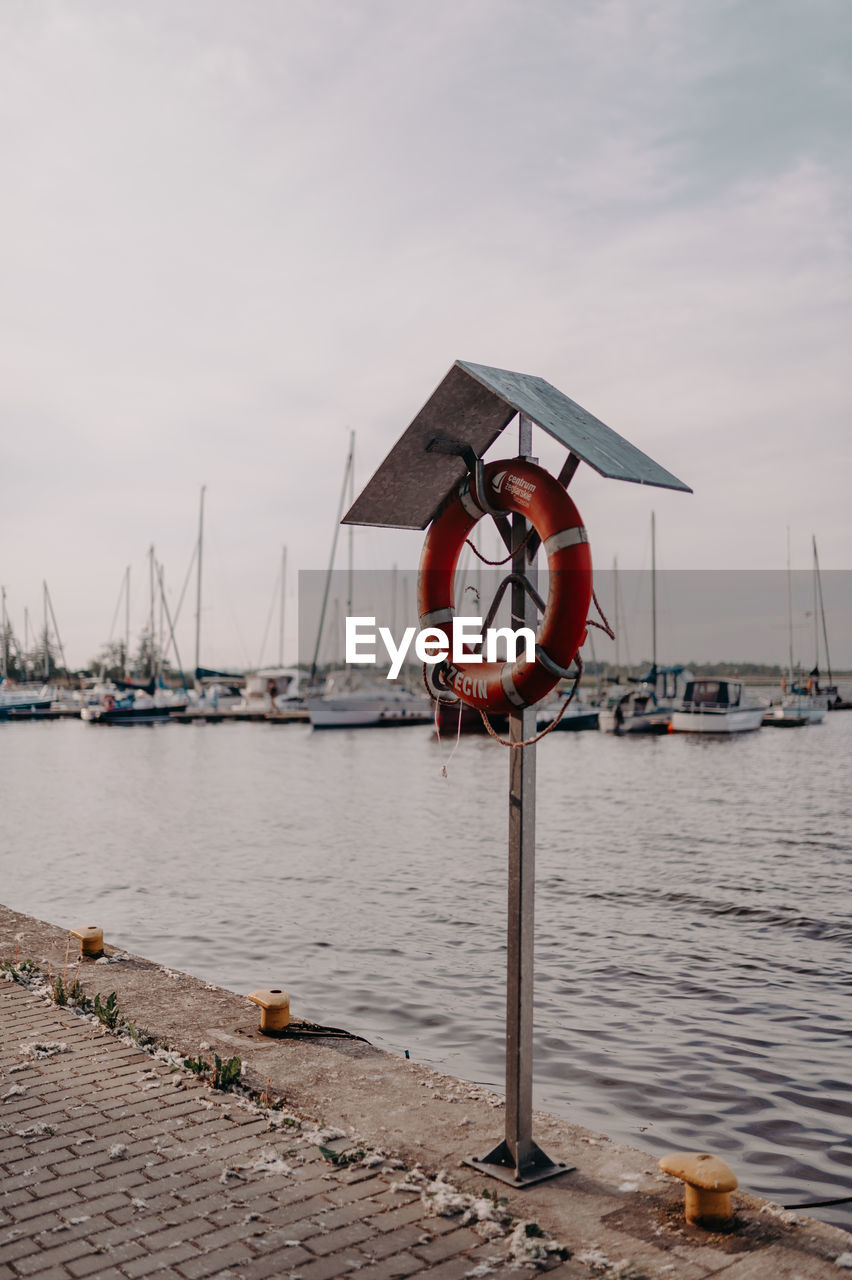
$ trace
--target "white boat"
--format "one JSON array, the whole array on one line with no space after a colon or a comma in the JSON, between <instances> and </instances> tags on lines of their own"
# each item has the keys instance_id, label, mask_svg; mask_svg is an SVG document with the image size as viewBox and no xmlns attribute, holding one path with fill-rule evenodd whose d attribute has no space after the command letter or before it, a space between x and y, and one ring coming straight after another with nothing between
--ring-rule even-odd
<instances>
[{"instance_id":1,"label":"white boat","mask_svg":"<svg viewBox=\"0 0 852 1280\"><path fill-rule=\"evenodd\" d=\"M812 676L805 687L794 685L791 690L783 693L779 702L770 704L764 715L763 722L766 726L789 727L820 723L825 719L828 709L828 697L826 693L819 693L814 686L814 681Z\"/></svg>"},{"instance_id":2,"label":"white boat","mask_svg":"<svg viewBox=\"0 0 852 1280\"><path fill-rule=\"evenodd\" d=\"M305 710L305 699L300 684L302 674L298 668L270 667L261 669L246 676L242 698L231 707L235 713L271 713L288 710Z\"/></svg>"},{"instance_id":3,"label":"white boat","mask_svg":"<svg viewBox=\"0 0 852 1280\"><path fill-rule=\"evenodd\" d=\"M764 716L763 724L774 727L798 727L821 722L827 714L829 703L828 693L819 689L819 614L816 603L821 599L821 586L815 537L813 543L814 568L813 572L814 594L814 642L816 665L803 685L801 673L794 674L793 638L793 603L790 540L789 526L787 532L787 604L788 626L788 676L781 681L782 697L771 703ZM824 612L822 618L825 640L826 656L828 651Z\"/></svg>"},{"instance_id":4,"label":"white boat","mask_svg":"<svg viewBox=\"0 0 852 1280\"><path fill-rule=\"evenodd\" d=\"M31 713L49 710L55 695L53 690L48 685L35 682L15 684L4 678L0 681L0 720L19 713Z\"/></svg>"},{"instance_id":5,"label":"white boat","mask_svg":"<svg viewBox=\"0 0 852 1280\"><path fill-rule=\"evenodd\" d=\"M428 697L415 694L403 688L399 688L388 682L388 690L374 688L339 692L330 691L319 697L309 697L308 706L311 723L314 729L386 727L432 723L434 715L433 705Z\"/></svg>"},{"instance_id":6,"label":"white boat","mask_svg":"<svg viewBox=\"0 0 852 1280\"><path fill-rule=\"evenodd\" d=\"M660 734L668 731L674 704L682 698L686 682L693 677L682 666L662 667L657 666L656 546L655 515L652 511L651 520L651 593L652 659L650 669L640 680L631 679L625 684L618 684L609 690L600 709L598 720L600 731L618 734ZM616 611L616 638L619 630L618 613L619 597L616 577L615 595ZM616 663L620 665L617 648ZM618 569L614 564L614 576Z\"/></svg>"},{"instance_id":7,"label":"white boat","mask_svg":"<svg viewBox=\"0 0 852 1280\"><path fill-rule=\"evenodd\" d=\"M672 708L659 702L653 685L645 681L631 686L618 685L609 690L599 711L598 726L601 731L619 734L654 733L664 733L668 731Z\"/></svg>"},{"instance_id":8,"label":"white boat","mask_svg":"<svg viewBox=\"0 0 852 1280\"><path fill-rule=\"evenodd\" d=\"M760 729L766 707L761 703L749 700L742 682L719 678L694 679L687 683L682 701L671 714L671 731L712 734L730 734Z\"/></svg>"},{"instance_id":9,"label":"white boat","mask_svg":"<svg viewBox=\"0 0 852 1280\"><path fill-rule=\"evenodd\" d=\"M599 729L617 734L664 733L668 731L674 707L682 700L687 683L693 678L691 672L680 666L660 667L653 665L644 678L636 683L616 685L609 690L599 711Z\"/></svg>"}]
</instances>

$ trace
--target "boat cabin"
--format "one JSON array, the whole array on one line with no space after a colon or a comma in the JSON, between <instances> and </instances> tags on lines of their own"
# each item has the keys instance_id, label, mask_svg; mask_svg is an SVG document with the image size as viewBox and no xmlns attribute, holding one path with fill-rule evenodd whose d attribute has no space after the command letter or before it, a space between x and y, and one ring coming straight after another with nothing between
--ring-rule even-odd
<instances>
[{"instance_id":1,"label":"boat cabin","mask_svg":"<svg viewBox=\"0 0 852 1280\"><path fill-rule=\"evenodd\" d=\"M741 705L743 685L739 682L720 679L691 680L685 685L683 702L697 706L730 707Z\"/></svg>"}]
</instances>

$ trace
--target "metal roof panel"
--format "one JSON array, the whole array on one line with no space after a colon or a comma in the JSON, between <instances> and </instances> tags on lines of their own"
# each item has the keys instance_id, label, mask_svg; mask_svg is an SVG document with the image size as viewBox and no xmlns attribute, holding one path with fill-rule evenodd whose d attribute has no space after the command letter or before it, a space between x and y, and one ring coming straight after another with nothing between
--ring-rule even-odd
<instances>
[{"instance_id":1,"label":"metal roof panel","mask_svg":"<svg viewBox=\"0 0 852 1280\"><path fill-rule=\"evenodd\" d=\"M423 529L428 525L445 499L468 470L461 458L427 451L430 442L440 437L461 441L481 457L519 411L605 477L691 492L686 485L542 378L457 360L437 388L389 453L343 519L344 524Z\"/></svg>"}]
</instances>

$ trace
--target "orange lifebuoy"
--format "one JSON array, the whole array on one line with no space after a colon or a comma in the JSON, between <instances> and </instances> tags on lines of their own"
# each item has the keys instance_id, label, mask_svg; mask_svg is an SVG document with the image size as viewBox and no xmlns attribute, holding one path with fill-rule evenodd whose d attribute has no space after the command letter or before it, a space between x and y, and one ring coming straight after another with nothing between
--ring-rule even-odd
<instances>
[{"instance_id":1,"label":"orange lifebuoy","mask_svg":"<svg viewBox=\"0 0 852 1280\"><path fill-rule=\"evenodd\" d=\"M467 704L484 711L508 713L535 704L553 690L585 639L587 618L592 592L592 563L586 532L575 504L555 478L536 464L518 458L489 463L484 469L484 495L491 506L505 512L517 512L530 520L548 557L549 598L536 635L536 660L521 658L514 662L446 661L441 668L441 682ZM466 477L431 523L421 557L418 582L419 626L442 633L452 656L452 622L455 614L454 577L461 550L471 531L485 513L475 500Z\"/></svg>"},{"instance_id":2,"label":"orange lifebuoy","mask_svg":"<svg viewBox=\"0 0 852 1280\"><path fill-rule=\"evenodd\" d=\"M107 694L102 700L102 706L106 711L110 711L114 709L115 703L113 696Z\"/></svg>"}]
</instances>

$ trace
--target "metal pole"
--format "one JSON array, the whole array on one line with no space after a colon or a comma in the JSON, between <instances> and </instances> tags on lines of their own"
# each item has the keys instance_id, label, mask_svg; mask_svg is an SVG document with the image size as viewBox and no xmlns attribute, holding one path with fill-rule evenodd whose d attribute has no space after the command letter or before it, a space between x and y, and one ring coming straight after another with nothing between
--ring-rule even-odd
<instances>
[{"instance_id":1,"label":"metal pole","mask_svg":"<svg viewBox=\"0 0 852 1280\"><path fill-rule=\"evenodd\" d=\"M529 1164L535 1151L532 1139L532 1090L535 848L536 745L516 746L536 735L536 714L534 706L510 713L509 738L513 745L509 753L509 821L506 1060L506 1143L518 1174ZM512 514L512 573L525 574L535 587L537 574L534 564L527 566L524 542L528 523L520 514ZM511 590L511 628L529 627L535 630L537 623L535 604L519 583L513 582ZM532 454L531 423L521 416L519 454Z\"/></svg>"},{"instance_id":2,"label":"metal pole","mask_svg":"<svg viewBox=\"0 0 852 1280\"><path fill-rule=\"evenodd\" d=\"M536 708L532 706L510 712L508 874L505 1139L484 1158L466 1162L481 1170L517 1187L565 1173L568 1168L551 1160L532 1139L532 1075L533 1049L536 744L521 745L536 735ZM512 514L512 572L536 587L535 551L529 564L526 537L529 528L523 515ZM511 628L526 626L536 631L537 615L534 601L514 577L511 592ZM519 455L529 457L532 451L532 423L521 414L519 428Z\"/></svg>"},{"instance_id":3,"label":"metal pole","mask_svg":"<svg viewBox=\"0 0 852 1280\"><path fill-rule=\"evenodd\" d=\"M0 595L2 595L2 654L0 670L0 678L6 679L8 667L8 645L6 615L6 594L5 587L0 587Z\"/></svg>"}]
</instances>

